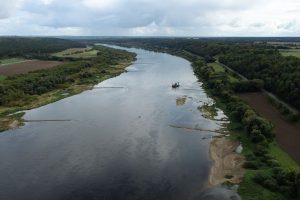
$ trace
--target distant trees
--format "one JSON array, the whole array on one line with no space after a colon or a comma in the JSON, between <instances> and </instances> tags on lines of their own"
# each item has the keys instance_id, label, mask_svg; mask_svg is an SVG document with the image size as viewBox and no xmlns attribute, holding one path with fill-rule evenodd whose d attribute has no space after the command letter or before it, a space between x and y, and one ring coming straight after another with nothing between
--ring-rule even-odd
<instances>
[{"instance_id":1,"label":"distant trees","mask_svg":"<svg viewBox=\"0 0 300 200\"><path fill-rule=\"evenodd\" d=\"M275 47L268 46L266 42L274 40L274 38L218 38L203 38L199 39L173 38L144 38L140 39L132 38L126 38L124 39L105 39L105 43L110 42L121 45L129 46L142 47L148 49L157 51L158 50L172 52L178 51L191 53L198 56L201 56L206 63L213 62L215 56L219 56L219 61L227 65L242 74L249 79L254 80L260 80L263 82L246 82L238 83L235 87L236 92L256 91L263 87L267 90L275 94L300 110L300 59L295 57L283 57ZM300 39L294 38L281 38L280 40L297 41ZM259 40L264 40L259 44L254 44L253 42ZM93 40L89 42L101 42L101 40Z\"/></svg>"},{"instance_id":2,"label":"distant trees","mask_svg":"<svg viewBox=\"0 0 300 200\"><path fill-rule=\"evenodd\" d=\"M281 56L277 50L273 49L263 48L259 46L249 46L243 47L239 45L234 46L228 51L219 58L220 62L225 64L237 71L248 78L253 79L261 79L264 83L264 87L268 90L274 93L283 99L296 107L300 110L300 59L295 57L285 57ZM238 91L244 88L237 86L236 90Z\"/></svg>"},{"instance_id":3,"label":"distant trees","mask_svg":"<svg viewBox=\"0 0 300 200\"><path fill-rule=\"evenodd\" d=\"M64 50L70 48L81 48L86 46L79 42L69 40L54 38L49 38L27 37L0 37L0 58L13 57L18 57L33 58L40 59L47 58L46 54L52 53Z\"/></svg>"},{"instance_id":4,"label":"distant trees","mask_svg":"<svg viewBox=\"0 0 300 200\"><path fill-rule=\"evenodd\" d=\"M261 90L263 87L263 81L258 79L255 79L251 80L242 80L234 83L233 88L234 86L234 91L238 93L247 92L254 92L261 91Z\"/></svg>"}]
</instances>

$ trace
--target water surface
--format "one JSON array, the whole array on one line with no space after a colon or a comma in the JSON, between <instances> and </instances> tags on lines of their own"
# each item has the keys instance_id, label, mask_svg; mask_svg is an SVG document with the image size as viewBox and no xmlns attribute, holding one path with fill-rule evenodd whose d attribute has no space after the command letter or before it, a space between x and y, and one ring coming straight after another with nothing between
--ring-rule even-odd
<instances>
[{"instance_id":1,"label":"water surface","mask_svg":"<svg viewBox=\"0 0 300 200\"><path fill-rule=\"evenodd\" d=\"M27 111L24 119L29 120L62 120L56 121L29 122L21 128L0 133L0 200L31 200L82 199L86 200L95 199L125 200L146 199L191 199L199 195L205 187L211 163L208 152L208 147L214 130L220 128L219 122L204 118L197 108L205 103L212 103L211 99L207 97L194 75L189 62L181 58L161 53L156 53L138 49L129 49L137 54L137 60L127 68L128 72L98 84L94 89L33 110ZM179 81L182 86L178 89L171 89L171 83Z\"/></svg>"}]
</instances>

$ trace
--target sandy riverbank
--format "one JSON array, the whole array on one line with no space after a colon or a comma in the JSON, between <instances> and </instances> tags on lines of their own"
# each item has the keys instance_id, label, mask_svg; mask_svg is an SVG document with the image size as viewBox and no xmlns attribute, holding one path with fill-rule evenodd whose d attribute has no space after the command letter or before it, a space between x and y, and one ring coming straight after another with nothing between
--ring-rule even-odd
<instances>
[{"instance_id":1,"label":"sandy riverbank","mask_svg":"<svg viewBox=\"0 0 300 200\"><path fill-rule=\"evenodd\" d=\"M242 166L244 162L244 157L235 151L239 145L239 141L233 141L223 136L220 137L214 137L210 144L209 152L211 158L213 162L210 173L209 178L209 186L215 186L221 184L225 182L229 182L235 184L237 184L241 182L245 171Z\"/></svg>"}]
</instances>

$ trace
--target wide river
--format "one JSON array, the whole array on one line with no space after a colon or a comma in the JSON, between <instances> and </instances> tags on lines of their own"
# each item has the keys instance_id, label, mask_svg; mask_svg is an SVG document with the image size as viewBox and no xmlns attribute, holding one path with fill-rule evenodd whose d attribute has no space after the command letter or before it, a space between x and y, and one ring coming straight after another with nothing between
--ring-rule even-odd
<instances>
[{"instance_id":1,"label":"wide river","mask_svg":"<svg viewBox=\"0 0 300 200\"><path fill-rule=\"evenodd\" d=\"M128 72L99 84L93 89L82 93L39 108L27 111L24 117L27 120L46 120L38 122L28 122L21 128L0 133L0 200L90 200L94 199L107 200L165 199L176 200L196 199L199 194L206 188L211 162L209 156L209 144L215 131L221 127L220 122L205 118L197 108L202 105L214 102L206 94L194 75L190 63L181 58L162 53L158 53L137 49L126 49L137 54L137 60L127 68ZM171 84L178 81L182 84L180 88L172 89Z\"/></svg>"}]
</instances>

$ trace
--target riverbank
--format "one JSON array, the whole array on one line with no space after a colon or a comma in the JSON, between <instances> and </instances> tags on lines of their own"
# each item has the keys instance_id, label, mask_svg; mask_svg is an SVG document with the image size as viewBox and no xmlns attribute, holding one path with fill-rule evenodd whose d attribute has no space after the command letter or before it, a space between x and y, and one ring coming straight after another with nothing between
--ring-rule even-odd
<instances>
[{"instance_id":1,"label":"riverbank","mask_svg":"<svg viewBox=\"0 0 300 200\"><path fill-rule=\"evenodd\" d=\"M243 167L244 161L244 157L238 153L238 148L241 144L237 141L234 141L224 136L217 136L219 137L214 137L210 144L209 151L210 156L213 162L210 172L209 177L209 186L216 186L225 183L238 184L242 181L245 171Z\"/></svg>"},{"instance_id":2,"label":"riverbank","mask_svg":"<svg viewBox=\"0 0 300 200\"><path fill-rule=\"evenodd\" d=\"M68 85L61 88L55 89L49 92L39 95L35 95L32 101L27 101L24 105L20 106L0 106L0 132L16 128L24 124L22 117L25 113L21 111L23 111L32 109L40 107L60 100L80 93L84 91L92 89L94 85L99 83L110 78L117 76L126 71L125 68L129 66L135 59L135 56L132 56L122 60L117 63L113 65L106 66L100 73L96 73L96 70L94 76L87 76L80 80L81 84L78 84L78 81L74 81L74 82Z\"/></svg>"},{"instance_id":3,"label":"riverbank","mask_svg":"<svg viewBox=\"0 0 300 200\"><path fill-rule=\"evenodd\" d=\"M284 200L297 199L299 192L297 185L299 181L299 167L278 145L274 140L273 125L266 119L256 112L238 96L234 89L235 84L244 84L237 76L233 81L230 74L225 69L221 71L217 71L206 63L204 58L189 52L175 48L165 48L158 45L152 45L146 42L125 43L118 42L114 44L143 48L156 51L169 53L189 60L192 64L196 75L203 84L206 91L216 102L219 108L221 108L229 118L230 122L228 126L230 133L230 139L234 141L240 141L243 146L242 154L245 158L245 162L243 166L245 169L245 175L238 188L238 192L244 200L262 199L265 200ZM288 180L283 182L280 180Z\"/></svg>"}]
</instances>

